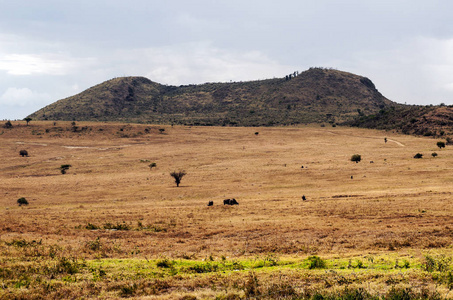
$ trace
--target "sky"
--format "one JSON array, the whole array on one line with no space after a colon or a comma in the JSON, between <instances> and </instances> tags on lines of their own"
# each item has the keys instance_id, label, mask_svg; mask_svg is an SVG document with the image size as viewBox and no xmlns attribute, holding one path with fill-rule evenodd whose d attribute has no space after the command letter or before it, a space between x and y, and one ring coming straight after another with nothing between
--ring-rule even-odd
<instances>
[{"instance_id":1,"label":"sky","mask_svg":"<svg viewBox=\"0 0 453 300\"><path fill-rule=\"evenodd\" d=\"M114 77L129 76L144 76L155 82L170 85L195 84L215 82L243 81L282 77L295 71L304 71L311 67L332 68L368 77L385 97L398 103L417 104L453 104L453 1L447 0L309 0L227 0L80 0L76 1L56 0L0 0L0 120L22 119L39 109L60 99L68 97Z\"/></svg>"}]
</instances>

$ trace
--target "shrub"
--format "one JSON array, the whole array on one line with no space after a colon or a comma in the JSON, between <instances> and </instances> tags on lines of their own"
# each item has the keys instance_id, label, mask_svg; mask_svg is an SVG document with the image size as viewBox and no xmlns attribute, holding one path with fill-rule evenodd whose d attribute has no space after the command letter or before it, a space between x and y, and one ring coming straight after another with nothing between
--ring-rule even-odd
<instances>
[{"instance_id":1,"label":"shrub","mask_svg":"<svg viewBox=\"0 0 453 300\"><path fill-rule=\"evenodd\" d=\"M96 240L92 241L87 241L85 245L89 250L96 251L100 250L102 248L102 244L99 237L97 237Z\"/></svg>"},{"instance_id":2,"label":"shrub","mask_svg":"<svg viewBox=\"0 0 453 300\"><path fill-rule=\"evenodd\" d=\"M175 171L171 172L170 174L175 180L175 182L176 184L178 188L181 181L182 177L186 175L186 172L183 170L181 170L177 172Z\"/></svg>"},{"instance_id":3,"label":"shrub","mask_svg":"<svg viewBox=\"0 0 453 300\"><path fill-rule=\"evenodd\" d=\"M419 159L421 159L423 156L423 154L419 153L417 153L414 157L414 158Z\"/></svg>"},{"instance_id":4,"label":"shrub","mask_svg":"<svg viewBox=\"0 0 453 300\"><path fill-rule=\"evenodd\" d=\"M29 204L27 200L25 199L27 198L22 197L18 199L17 202L19 205L19 206L23 205L27 205Z\"/></svg>"},{"instance_id":5,"label":"shrub","mask_svg":"<svg viewBox=\"0 0 453 300\"><path fill-rule=\"evenodd\" d=\"M254 272L250 272L247 280L244 284L243 288L246 298L248 299L253 297L254 298L261 295L259 288L260 283L259 285L258 279L255 273Z\"/></svg>"},{"instance_id":6,"label":"shrub","mask_svg":"<svg viewBox=\"0 0 453 300\"><path fill-rule=\"evenodd\" d=\"M436 157L439 155L435 152L434 151L431 155L433 156L431 157Z\"/></svg>"},{"instance_id":7,"label":"shrub","mask_svg":"<svg viewBox=\"0 0 453 300\"><path fill-rule=\"evenodd\" d=\"M437 144L438 148L439 146L439 149L445 148L445 142L441 141L437 142Z\"/></svg>"},{"instance_id":8,"label":"shrub","mask_svg":"<svg viewBox=\"0 0 453 300\"><path fill-rule=\"evenodd\" d=\"M355 154L353 155L352 156L350 160L353 162L356 162L357 163L361 161L361 155L357 154Z\"/></svg>"},{"instance_id":9,"label":"shrub","mask_svg":"<svg viewBox=\"0 0 453 300\"><path fill-rule=\"evenodd\" d=\"M435 271L444 272L448 270L451 264L452 259L451 258L444 255L433 256L431 255L426 255L425 258L425 262L423 263L423 267L427 272L431 272Z\"/></svg>"},{"instance_id":10,"label":"shrub","mask_svg":"<svg viewBox=\"0 0 453 300\"><path fill-rule=\"evenodd\" d=\"M166 258L162 258L164 259L160 259L156 262L156 266L162 268L171 268L173 266L173 262Z\"/></svg>"},{"instance_id":11,"label":"shrub","mask_svg":"<svg viewBox=\"0 0 453 300\"><path fill-rule=\"evenodd\" d=\"M107 223L104 225L104 229L111 230L130 230L129 224L128 226L123 220L123 223L117 223L116 225L111 223Z\"/></svg>"},{"instance_id":12,"label":"shrub","mask_svg":"<svg viewBox=\"0 0 453 300\"><path fill-rule=\"evenodd\" d=\"M4 125L3 127L9 129L13 127L12 123L9 121L7 121Z\"/></svg>"},{"instance_id":13,"label":"shrub","mask_svg":"<svg viewBox=\"0 0 453 300\"><path fill-rule=\"evenodd\" d=\"M321 258L319 256L313 255L314 256L309 256L307 260L308 260L309 263L308 268L311 269L321 269L326 267L326 262Z\"/></svg>"},{"instance_id":14,"label":"shrub","mask_svg":"<svg viewBox=\"0 0 453 300\"><path fill-rule=\"evenodd\" d=\"M89 230L95 230L100 229L100 227L94 224L90 223L88 223L85 228Z\"/></svg>"},{"instance_id":15,"label":"shrub","mask_svg":"<svg viewBox=\"0 0 453 300\"><path fill-rule=\"evenodd\" d=\"M61 174L66 174L66 171L72 166L68 164L64 164L66 165L61 165L60 168Z\"/></svg>"},{"instance_id":16,"label":"shrub","mask_svg":"<svg viewBox=\"0 0 453 300\"><path fill-rule=\"evenodd\" d=\"M151 169L157 166L158 165L154 162L150 164L149 165L150 169Z\"/></svg>"}]
</instances>

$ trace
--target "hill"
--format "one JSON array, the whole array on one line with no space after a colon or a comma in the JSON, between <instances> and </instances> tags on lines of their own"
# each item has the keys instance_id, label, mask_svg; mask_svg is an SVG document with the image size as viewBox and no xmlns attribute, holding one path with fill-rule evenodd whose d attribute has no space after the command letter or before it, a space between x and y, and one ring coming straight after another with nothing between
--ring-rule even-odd
<instances>
[{"instance_id":1,"label":"hill","mask_svg":"<svg viewBox=\"0 0 453 300\"><path fill-rule=\"evenodd\" d=\"M80 94L55 102L28 116L36 120L116 121L142 123L182 124L189 125L257 126L283 125L318 122L343 122L351 119L359 114L374 114L395 104L379 93L372 82L368 78L332 69L312 68L304 72L292 74L283 78L244 82L218 83L209 83L197 85L168 86L157 83L143 77L129 77L115 78L90 88Z\"/></svg>"},{"instance_id":2,"label":"hill","mask_svg":"<svg viewBox=\"0 0 453 300\"><path fill-rule=\"evenodd\" d=\"M437 137L444 137L453 135L453 107L444 105L436 106L419 106L397 105L379 111L378 113L366 116L361 116L351 121L344 123L356 127L389 130L393 130L407 134Z\"/></svg>"}]
</instances>

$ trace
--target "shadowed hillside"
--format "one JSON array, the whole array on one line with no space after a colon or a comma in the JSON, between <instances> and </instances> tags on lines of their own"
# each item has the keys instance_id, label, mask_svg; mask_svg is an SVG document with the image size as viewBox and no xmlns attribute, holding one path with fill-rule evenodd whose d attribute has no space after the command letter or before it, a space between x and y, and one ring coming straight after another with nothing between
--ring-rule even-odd
<instances>
[{"instance_id":1,"label":"shadowed hillside","mask_svg":"<svg viewBox=\"0 0 453 300\"><path fill-rule=\"evenodd\" d=\"M360 114L372 114L395 104L379 93L372 82L368 78L332 69L312 68L295 76L256 81L223 83L209 83L198 85L168 86L159 84L142 77L130 77L116 78L95 86L77 95L55 102L34 113L29 117L39 120L114 121L144 123L154 123L200 125L246 126L260 126L283 125L318 122L328 122L333 123L347 121Z\"/></svg>"},{"instance_id":2,"label":"shadowed hillside","mask_svg":"<svg viewBox=\"0 0 453 300\"><path fill-rule=\"evenodd\" d=\"M392 130L406 134L410 134L437 137L444 137L453 135L453 107L444 105L436 106L417 106L397 105L382 110L375 114L365 116L361 116L354 120L346 123L352 126L377 129Z\"/></svg>"}]
</instances>

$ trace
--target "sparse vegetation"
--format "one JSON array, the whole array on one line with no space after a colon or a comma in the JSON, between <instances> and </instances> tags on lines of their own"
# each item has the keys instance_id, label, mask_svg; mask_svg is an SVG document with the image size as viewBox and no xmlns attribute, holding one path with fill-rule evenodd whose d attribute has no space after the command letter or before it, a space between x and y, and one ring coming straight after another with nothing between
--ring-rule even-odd
<instances>
[{"instance_id":1,"label":"sparse vegetation","mask_svg":"<svg viewBox=\"0 0 453 300\"><path fill-rule=\"evenodd\" d=\"M149 164L149 167L152 171L153 168L157 167L157 165L154 161L153 163Z\"/></svg>"},{"instance_id":2,"label":"sparse vegetation","mask_svg":"<svg viewBox=\"0 0 453 300\"><path fill-rule=\"evenodd\" d=\"M26 125L29 126L29 122L33 119L29 117L27 117L23 119L25 120L23 121L26 121Z\"/></svg>"},{"instance_id":3,"label":"sparse vegetation","mask_svg":"<svg viewBox=\"0 0 453 300\"><path fill-rule=\"evenodd\" d=\"M187 173L183 170L179 170L181 171L174 171L169 174L174 178L174 179L177 186L178 188L182 179L186 174Z\"/></svg>"},{"instance_id":4,"label":"sparse vegetation","mask_svg":"<svg viewBox=\"0 0 453 300\"><path fill-rule=\"evenodd\" d=\"M353 154L355 155L352 155L350 160L353 162L356 162L357 163L361 161L361 155L357 154Z\"/></svg>"},{"instance_id":5,"label":"sparse vegetation","mask_svg":"<svg viewBox=\"0 0 453 300\"><path fill-rule=\"evenodd\" d=\"M68 169L72 166L68 164L64 164L60 166L60 170L61 174L66 174L67 170L70 170Z\"/></svg>"},{"instance_id":6,"label":"sparse vegetation","mask_svg":"<svg viewBox=\"0 0 453 300\"><path fill-rule=\"evenodd\" d=\"M22 197L18 199L17 202L19 205L20 206L24 205L28 205L29 204L27 200L25 199L27 198Z\"/></svg>"},{"instance_id":7,"label":"sparse vegetation","mask_svg":"<svg viewBox=\"0 0 453 300\"><path fill-rule=\"evenodd\" d=\"M311 269L321 269L326 268L326 264L325 261L318 256L314 255L315 256L309 256L307 260L308 260L308 268Z\"/></svg>"},{"instance_id":8,"label":"sparse vegetation","mask_svg":"<svg viewBox=\"0 0 453 300\"><path fill-rule=\"evenodd\" d=\"M7 129L13 128L13 126L11 122L9 121L5 122L5 123L3 127Z\"/></svg>"},{"instance_id":9,"label":"sparse vegetation","mask_svg":"<svg viewBox=\"0 0 453 300\"><path fill-rule=\"evenodd\" d=\"M363 81L363 77L333 69L311 68L293 79L288 81L283 78L278 78L245 82L211 83L196 85L168 86L159 84L142 77L129 77L115 78L95 86L77 95L52 104L36 112L30 116L35 120L49 119L70 121L74 118L80 121L115 121L139 123L147 123L204 126L263 126L304 124L314 122L321 123L326 119L326 113L332 116L328 121L343 122L358 114L358 108L364 116L381 110L393 104L378 92L370 80ZM332 85L332 82L342 82L342 85ZM312 99L313 103L307 103L307 99ZM301 82L305 88L300 89ZM92 99L89 103L84 99ZM326 106L329 101L333 104Z\"/></svg>"},{"instance_id":10,"label":"sparse vegetation","mask_svg":"<svg viewBox=\"0 0 453 300\"><path fill-rule=\"evenodd\" d=\"M49 122L34 121L30 126L17 126L1 135L0 208L0 298L11 299L90 299L98 298L113 299L123 297L177 299L246 299L246 294L259 299L339 299L449 299L453 285L452 250L453 238L451 224L450 186L445 182L453 173L445 164L451 155L449 148L442 149L441 160L412 161L413 154L433 148L433 138L417 138L392 132L379 132L340 127L334 130L317 126L263 129L267 139L257 139L251 128L173 126L171 135L161 137L156 126L147 134L142 134L149 124L109 124L79 123L80 128L89 126L92 130L72 132L69 122L60 122L58 129ZM173 189L170 184L169 171L178 169L183 163L190 172L186 189ZM58 165L77 161L77 176L55 176ZM351 164L348 153L359 152L370 164ZM221 200L233 197L240 199L240 207L223 206ZM34 151L31 158L24 160L17 155L20 148ZM31 205L19 207L15 199L26 196ZM147 166L158 159L160 167L150 172ZM131 137L125 138L118 136L120 126ZM207 201L214 201L214 207L206 207ZM390 146L382 142L384 133ZM300 200L303 194L309 201Z\"/></svg>"},{"instance_id":11,"label":"sparse vegetation","mask_svg":"<svg viewBox=\"0 0 453 300\"><path fill-rule=\"evenodd\" d=\"M445 142L441 141L437 142L437 147L439 147L439 149L445 148Z\"/></svg>"},{"instance_id":12,"label":"sparse vegetation","mask_svg":"<svg viewBox=\"0 0 453 300\"><path fill-rule=\"evenodd\" d=\"M417 159L421 159L423 156L423 154L419 153L418 153L414 155L414 158Z\"/></svg>"}]
</instances>

